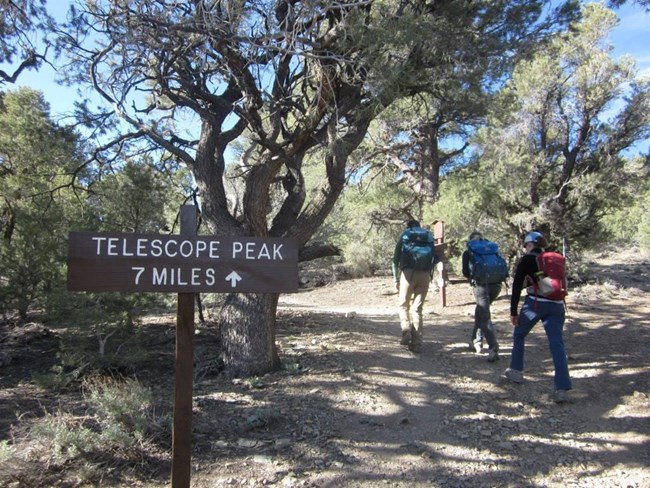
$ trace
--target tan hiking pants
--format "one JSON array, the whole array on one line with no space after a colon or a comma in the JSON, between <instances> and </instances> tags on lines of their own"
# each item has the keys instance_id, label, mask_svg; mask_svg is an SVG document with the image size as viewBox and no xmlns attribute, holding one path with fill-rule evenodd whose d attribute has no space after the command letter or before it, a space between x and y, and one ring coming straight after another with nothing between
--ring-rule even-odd
<instances>
[{"instance_id":1,"label":"tan hiking pants","mask_svg":"<svg viewBox=\"0 0 650 488\"><path fill-rule=\"evenodd\" d=\"M410 330L412 335L412 345L422 345L423 307L428 292L431 276L429 271L418 271L407 269L403 269L400 276L399 300L399 310L400 324L402 332Z\"/></svg>"}]
</instances>

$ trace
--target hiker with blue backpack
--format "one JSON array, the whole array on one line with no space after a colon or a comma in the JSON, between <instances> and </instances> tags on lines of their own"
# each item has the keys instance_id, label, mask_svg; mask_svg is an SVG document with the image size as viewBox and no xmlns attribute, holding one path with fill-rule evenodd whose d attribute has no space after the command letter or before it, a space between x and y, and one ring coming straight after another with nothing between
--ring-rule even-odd
<instances>
[{"instance_id":1,"label":"hiker with blue backpack","mask_svg":"<svg viewBox=\"0 0 650 488\"><path fill-rule=\"evenodd\" d=\"M406 346L413 352L420 352L422 347L423 311L424 302L427 295L434 268L440 260L436 254L433 236L429 231L421 227L419 222L411 219L397 241L392 260L392 270L396 288L398 292L399 313L401 333L400 344Z\"/></svg>"},{"instance_id":2,"label":"hiker with blue backpack","mask_svg":"<svg viewBox=\"0 0 650 488\"><path fill-rule=\"evenodd\" d=\"M546 333L554 365L554 385L555 389L553 398L556 403L564 403L568 401L567 391L572 388L563 336L565 317L565 306L564 299L567 293L567 282L564 256L556 252L545 251L546 240L539 231L528 232L524 239L524 248L526 253L520 260L516 268L512 285L511 306L511 320L513 327L513 343L510 367L505 370L505 378L516 383L523 383L524 355L525 338L537 322L541 320ZM520 311L518 309L520 295L525 285L527 285L525 299Z\"/></svg>"},{"instance_id":3,"label":"hiker with blue backpack","mask_svg":"<svg viewBox=\"0 0 650 488\"><path fill-rule=\"evenodd\" d=\"M497 244L484 238L480 232L476 231L469 235L467 247L462 256L462 275L469 280L472 287L476 303L474 317L474 326L469 347L477 353L481 352L483 338L488 344L488 361L493 362L499 359L498 353L499 348L494 327L492 323L490 307L493 301L497 299L501 291L502 283L508 278L508 269L506 261L501 255Z\"/></svg>"}]
</instances>

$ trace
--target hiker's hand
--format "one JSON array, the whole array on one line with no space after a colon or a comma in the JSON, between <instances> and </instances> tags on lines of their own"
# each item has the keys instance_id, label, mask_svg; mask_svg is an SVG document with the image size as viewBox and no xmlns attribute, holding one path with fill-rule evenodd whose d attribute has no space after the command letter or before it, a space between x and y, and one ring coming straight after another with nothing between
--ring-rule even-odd
<instances>
[{"instance_id":1,"label":"hiker's hand","mask_svg":"<svg viewBox=\"0 0 650 488\"><path fill-rule=\"evenodd\" d=\"M511 316L511 322L514 327L516 327L518 324L518 315L513 315L515 316Z\"/></svg>"}]
</instances>

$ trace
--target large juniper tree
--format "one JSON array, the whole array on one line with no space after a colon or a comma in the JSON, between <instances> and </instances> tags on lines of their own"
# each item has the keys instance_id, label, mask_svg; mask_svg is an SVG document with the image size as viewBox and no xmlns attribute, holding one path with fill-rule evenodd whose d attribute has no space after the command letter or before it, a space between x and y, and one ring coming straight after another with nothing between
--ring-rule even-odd
<instances>
[{"instance_id":1,"label":"large juniper tree","mask_svg":"<svg viewBox=\"0 0 650 488\"><path fill-rule=\"evenodd\" d=\"M633 60L627 57L616 60L611 57L612 48L605 37L616 23L615 14L598 3L585 6L583 19L530 60L519 64L512 79L502 94L503 110L493 112L489 127L480 136L482 151L480 158L482 189L481 209L507 222L513 230L520 232L532 226L542 226L551 231L557 238L564 237L570 242L586 244L597 238L599 219L617 205L620 193L628 186L626 180L631 175L627 170L625 152L650 134L650 84L648 80L637 76Z\"/></svg>"}]
</instances>

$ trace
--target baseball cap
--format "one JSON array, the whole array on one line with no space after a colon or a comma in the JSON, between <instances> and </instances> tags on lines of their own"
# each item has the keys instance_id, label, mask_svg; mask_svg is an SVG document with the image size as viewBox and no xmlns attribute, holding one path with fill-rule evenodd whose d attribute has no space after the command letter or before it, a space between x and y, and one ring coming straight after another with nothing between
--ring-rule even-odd
<instances>
[{"instance_id":1,"label":"baseball cap","mask_svg":"<svg viewBox=\"0 0 650 488\"><path fill-rule=\"evenodd\" d=\"M544 237L542 233L535 231L533 231L528 233L525 237L524 241L524 245L528 243L536 243L543 239Z\"/></svg>"}]
</instances>

